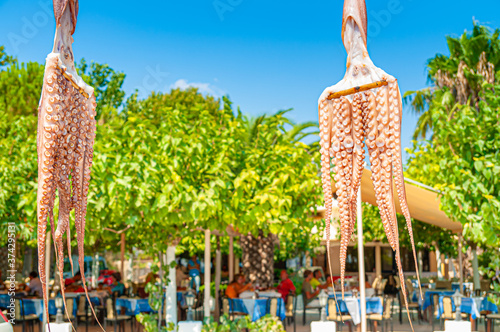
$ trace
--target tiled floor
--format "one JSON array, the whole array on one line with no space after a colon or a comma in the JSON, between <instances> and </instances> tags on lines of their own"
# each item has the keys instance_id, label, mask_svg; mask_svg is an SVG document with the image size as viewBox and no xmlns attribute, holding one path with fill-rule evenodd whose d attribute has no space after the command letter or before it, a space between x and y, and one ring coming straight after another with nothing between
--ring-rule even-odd
<instances>
[{"instance_id":1,"label":"tiled floor","mask_svg":"<svg viewBox=\"0 0 500 332\"><path fill-rule=\"evenodd\" d=\"M297 318L296 332L310 332L310 322L320 319L317 311L312 311L307 313L306 318L306 324L302 326L302 312L298 313ZM399 324L399 315L394 315L394 332L412 331L411 330L407 317L403 316L403 324ZM418 322L414 322L414 332L432 332L432 328L429 323L423 322L420 325ZM476 331L485 332L484 321L480 320L479 325ZM102 330L97 326L89 326L88 332L98 332ZM79 325L76 332L85 332L85 325ZM22 332L22 326L20 325L14 327L14 332ZM125 332L131 332L130 325L128 322L125 326ZM435 320L435 330L440 332L439 322ZM142 326L138 328L134 328L134 332L143 332ZM293 325L286 328L288 332L293 332ZM349 331L348 326L343 326L342 331L346 332ZM33 332L39 332L37 324ZM114 331L113 327L108 327L107 331ZM353 329L353 332L359 331L359 329ZM382 330L380 325L377 332ZM24 331L28 332L31 330L27 329ZM368 331L372 331L369 327ZM500 328L497 325L497 330ZM389 331L391 331L389 324Z\"/></svg>"}]
</instances>

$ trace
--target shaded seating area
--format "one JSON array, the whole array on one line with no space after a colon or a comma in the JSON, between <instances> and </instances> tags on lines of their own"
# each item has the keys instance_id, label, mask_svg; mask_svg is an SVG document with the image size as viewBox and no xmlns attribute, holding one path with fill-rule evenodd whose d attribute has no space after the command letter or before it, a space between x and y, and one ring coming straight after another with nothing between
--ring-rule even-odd
<instances>
[{"instance_id":1,"label":"shaded seating area","mask_svg":"<svg viewBox=\"0 0 500 332\"><path fill-rule=\"evenodd\" d=\"M41 322L38 315L34 314L25 314L25 304L23 298L15 298L15 316L16 322L21 322L22 326L22 332L29 331L34 332L34 325L37 324L40 332L41 330Z\"/></svg>"},{"instance_id":2,"label":"shaded seating area","mask_svg":"<svg viewBox=\"0 0 500 332\"><path fill-rule=\"evenodd\" d=\"M383 299L383 314L371 314L367 315L367 319L371 326L376 330L380 322L381 327L381 331L384 332L388 331L388 326L389 322L391 327L390 331L393 332L393 313L394 297L385 296Z\"/></svg>"},{"instance_id":3,"label":"shaded seating area","mask_svg":"<svg viewBox=\"0 0 500 332\"><path fill-rule=\"evenodd\" d=\"M343 326L348 324L351 325L352 323L352 318L350 315L346 314L342 314L337 307L335 303L335 299L330 298L329 300L328 298L328 309L329 307L327 319L330 321L332 321L336 322L338 327L339 327L339 331L342 331L343 327Z\"/></svg>"},{"instance_id":4,"label":"shaded seating area","mask_svg":"<svg viewBox=\"0 0 500 332\"><path fill-rule=\"evenodd\" d=\"M106 331L108 323L111 323L115 332L116 332L118 326L118 331L125 331L124 324L130 320L131 331L134 332L134 322L135 316L129 315L123 315L118 313L116 309L116 297L112 296L114 297L107 298L106 303L106 316L104 320L104 328Z\"/></svg>"},{"instance_id":5,"label":"shaded seating area","mask_svg":"<svg viewBox=\"0 0 500 332\"><path fill-rule=\"evenodd\" d=\"M296 331L296 318L297 298L294 294L290 294L287 296L287 300L285 304L285 317L284 324L285 328L292 323L293 323L293 328L294 332Z\"/></svg>"}]
</instances>

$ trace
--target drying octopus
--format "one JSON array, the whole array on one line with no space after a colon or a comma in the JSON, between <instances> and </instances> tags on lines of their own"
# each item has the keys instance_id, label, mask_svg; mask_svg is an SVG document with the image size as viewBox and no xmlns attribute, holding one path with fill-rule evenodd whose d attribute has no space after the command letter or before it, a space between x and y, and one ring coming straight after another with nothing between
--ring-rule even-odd
<instances>
[{"instance_id":1,"label":"drying octopus","mask_svg":"<svg viewBox=\"0 0 500 332\"><path fill-rule=\"evenodd\" d=\"M366 6L364 0L345 0L343 13L342 40L348 55L345 77L337 84L325 89L319 99L319 114L322 181L326 212L326 227L327 251L329 256L330 228L333 198L330 170L330 162L334 164L334 176L341 231L340 255L342 296L344 296L344 280L347 248L354 230L356 219L357 198L364 166L365 143L368 150L376 199L384 229L389 243L396 254L396 259L402 291L407 305L405 285L400 255L398 227L394 202L393 181L407 225L416 265L416 259L411 220L405 193L400 140L402 103L397 80L373 64L367 52L367 29Z\"/></svg>"},{"instance_id":2,"label":"drying octopus","mask_svg":"<svg viewBox=\"0 0 500 332\"><path fill-rule=\"evenodd\" d=\"M75 68L72 46L78 11L78 0L53 0L56 29L53 51L47 56L38 113L37 147L38 159L38 181L37 204L39 268L40 277L42 284L45 309L48 318L47 294L46 290L47 280L45 262L47 222L49 219L54 240L57 263L61 284L61 292L64 299L63 258L63 235L67 232L67 245L71 264L70 212L74 210L78 249L78 261L86 294L87 292L84 269L84 249L85 221L88 191L93 154L93 147L96 127L95 116L95 103L94 89L85 83L78 75ZM57 189L59 198L59 213L56 229L54 223L54 206Z\"/></svg>"}]
</instances>

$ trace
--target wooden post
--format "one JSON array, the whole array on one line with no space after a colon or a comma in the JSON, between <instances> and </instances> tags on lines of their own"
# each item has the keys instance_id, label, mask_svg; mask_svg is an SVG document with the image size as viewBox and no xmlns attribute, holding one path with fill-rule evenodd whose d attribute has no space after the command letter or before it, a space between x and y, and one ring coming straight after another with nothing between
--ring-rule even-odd
<instances>
[{"instance_id":1,"label":"wooden post","mask_svg":"<svg viewBox=\"0 0 500 332\"><path fill-rule=\"evenodd\" d=\"M125 247L125 232L121 233L121 274L122 280L125 280L124 269L124 265Z\"/></svg>"},{"instance_id":2,"label":"wooden post","mask_svg":"<svg viewBox=\"0 0 500 332\"><path fill-rule=\"evenodd\" d=\"M219 292L221 280L221 255L220 242L220 238L221 237L217 236L216 260L215 281L215 308L214 319L215 321L219 321L219 314L220 310L219 305Z\"/></svg>"},{"instance_id":3,"label":"wooden post","mask_svg":"<svg viewBox=\"0 0 500 332\"><path fill-rule=\"evenodd\" d=\"M418 250L417 254L418 260L418 267L419 271L418 271L420 276L422 275L423 271L423 254L422 250Z\"/></svg>"},{"instance_id":4,"label":"wooden post","mask_svg":"<svg viewBox=\"0 0 500 332\"><path fill-rule=\"evenodd\" d=\"M204 284L205 288L204 293L204 317L210 317L210 296L211 298L210 289L210 283L211 279L210 270L210 255L211 251L210 238L211 233L208 228L205 232L205 240L204 263L205 267L204 274Z\"/></svg>"},{"instance_id":5,"label":"wooden post","mask_svg":"<svg viewBox=\"0 0 500 332\"><path fill-rule=\"evenodd\" d=\"M382 276L382 270L381 251L381 247L380 243L377 243L375 249L375 265L376 277Z\"/></svg>"},{"instance_id":6,"label":"wooden post","mask_svg":"<svg viewBox=\"0 0 500 332\"><path fill-rule=\"evenodd\" d=\"M164 255L160 250L158 253L159 267L160 287L160 291L162 299L164 297L163 293L164 289L163 285L164 275L163 267L165 264L165 259ZM165 298L165 302L167 302L164 307L164 309L162 313L161 309L158 313L158 320L157 324L158 330L161 328L163 317L163 313L166 315L168 305L167 298ZM166 293L165 296L167 296Z\"/></svg>"},{"instance_id":7,"label":"wooden post","mask_svg":"<svg viewBox=\"0 0 500 332\"><path fill-rule=\"evenodd\" d=\"M165 308L166 306L165 315L165 321L168 323L172 322L177 325L177 302L176 271L176 267L169 267L175 260L175 245L171 245L167 248L166 255L166 263L168 267L168 276L169 282L167 286Z\"/></svg>"},{"instance_id":8,"label":"wooden post","mask_svg":"<svg viewBox=\"0 0 500 332\"><path fill-rule=\"evenodd\" d=\"M437 275L438 279L444 278L443 277L443 266L442 268L443 262L443 258L438 246L437 243L434 243L435 250L436 252L437 270Z\"/></svg>"},{"instance_id":9,"label":"wooden post","mask_svg":"<svg viewBox=\"0 0 500 332\"><path fill-rule=\"evenodd\" d=\"M460 272L459 270L460 280L460 288L459 292L462 293L463 291L463 272L462 253L462 233L460 233L458 239L458 254L459 266Z\"/></svg>"},{"instance_id":10,"label":"wooden post","mask_svg":"<svg viewBox=\"0 0 500 332\"><path fill-rule=\"evenodd\" d=\"M234 262L235 260L234 268L235 274L239 274L240 272L240 258L236 256L235 255ZM231 279L230 281L232 281ZM233 277L234 279L234 276Z\"/></svg>"},{"instance_id":11,"label":"wooden post","mask_svg":"<svg viewBox=\"0 0 500 332\"><path fill-rule=\"evenodd\" d=\"M229 241L229 249L228 262L229 278L229 282L233 282L232 281L234 278L234 240L233 236L230 236Z\"/></svg>"},{"instance_id":12,"label":"wooden post","mask_svg":"<svg viewBox=\"0 0 500 332\"><path fill-rule=\"evenodd\" d=\"M473 276L474 290L476 290L481 288L480 284L480 280L478 264L477 247L478 246L474 244L471 249L472 249L473 257L472 262L473 272Z\"/></svg>"}]
</instances>

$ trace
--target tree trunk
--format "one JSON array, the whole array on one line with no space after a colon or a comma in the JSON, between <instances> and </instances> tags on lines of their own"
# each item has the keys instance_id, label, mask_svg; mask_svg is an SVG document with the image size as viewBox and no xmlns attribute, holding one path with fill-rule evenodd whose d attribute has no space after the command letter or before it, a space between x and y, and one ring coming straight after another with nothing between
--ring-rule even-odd
<instances>
[{"instance_id":1,"label":"tree trunk","mask_svg":"<svg viewBox=\"0 0 500 332\"><path fill-rule=\"evenodd\" d=\"M260 230L258 238L250 234L241 237L241 243L243 267L243 273L246 277L248 281L252 282L255 286L257 284L262 288L268 288L273 286L274 248L274 237L271 233L266 238Z\"/></svg>"}]
</instances>

